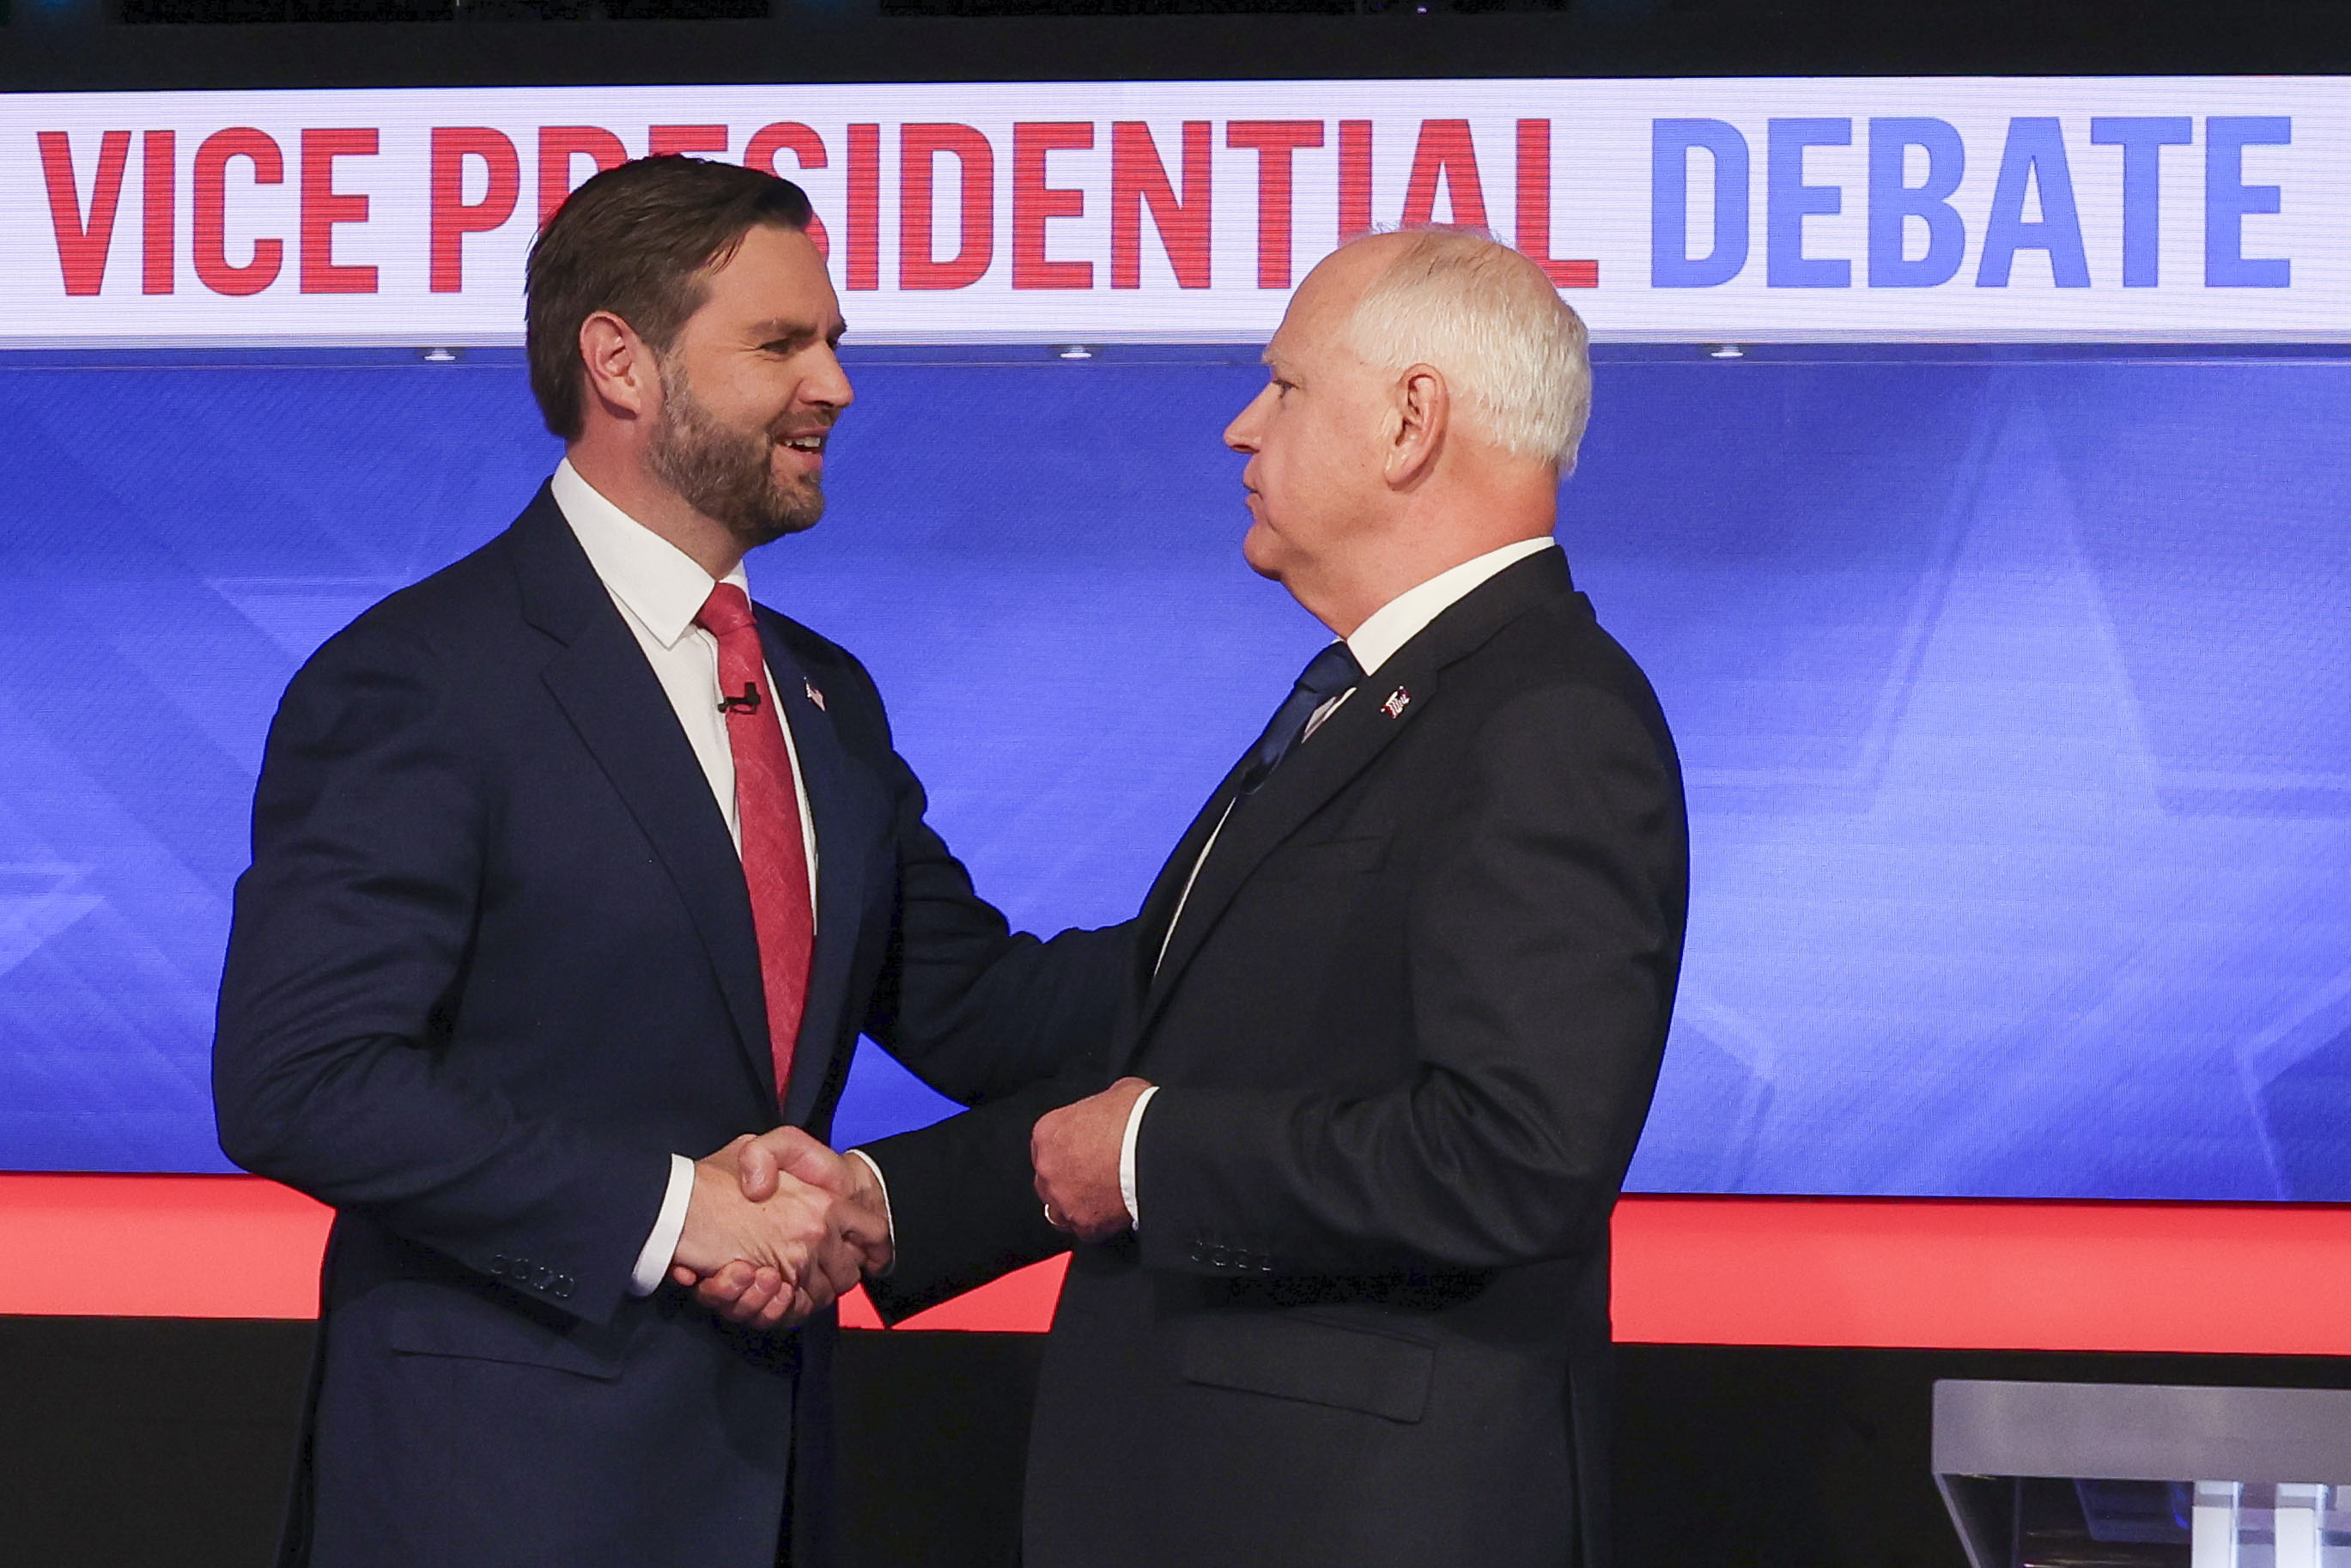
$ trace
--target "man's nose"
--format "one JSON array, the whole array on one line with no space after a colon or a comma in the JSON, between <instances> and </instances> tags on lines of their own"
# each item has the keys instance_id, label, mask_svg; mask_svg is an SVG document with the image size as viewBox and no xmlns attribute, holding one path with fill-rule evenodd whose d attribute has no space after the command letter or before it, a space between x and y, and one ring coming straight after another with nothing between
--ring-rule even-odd
<instances>
[{"instance_id":1,"label":"man's nose","mask_svg":"<svg viewBox=\"0 0 2351 1568\"><path fill-rule=\"evenodd\" d=\"M808 402L828 405L837 410L847 408L854 400L854 390L835 350L827 346L820 350L821 358L820 364L803 388L803 396Z\"/></svg>"},{"instance_id":2,"label":"man's nose","mask_svg":"<svg viewBox=\"0 0 2351 1568\"><path fill-rule=\"evenodd\" d=\"M1224 444L1235 451L1252 455L1257 451L1259 443L1259 412L1265 399L1265 393L1260 392L1228 424L1223 434Z\"/></svg>"}]
</instances>

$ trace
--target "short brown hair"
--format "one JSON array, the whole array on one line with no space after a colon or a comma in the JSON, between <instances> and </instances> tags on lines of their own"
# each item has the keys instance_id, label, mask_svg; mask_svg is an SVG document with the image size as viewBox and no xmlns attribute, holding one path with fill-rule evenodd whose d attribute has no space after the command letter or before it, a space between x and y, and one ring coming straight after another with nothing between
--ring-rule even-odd
<instances>
[{"instance_id":1,"label":"short brown hair","mask_svg":"<svg viewBox=\"0 0 2351 1568\"><path fill-rule=\"evenodd\" d=\"M804 232L811 222L811 207L802 188L776 175L728 163L664 154L626 162L591 177L568 198L531 246L527 271L527 353L532 389L549 431L567 441L578 439L584 423L585 372L578 343L581 323L597 310L617 314L656 352L666 350L706 297L705 272L726 263L749 230L763 225Z\"/></svg>"}]
</instances>

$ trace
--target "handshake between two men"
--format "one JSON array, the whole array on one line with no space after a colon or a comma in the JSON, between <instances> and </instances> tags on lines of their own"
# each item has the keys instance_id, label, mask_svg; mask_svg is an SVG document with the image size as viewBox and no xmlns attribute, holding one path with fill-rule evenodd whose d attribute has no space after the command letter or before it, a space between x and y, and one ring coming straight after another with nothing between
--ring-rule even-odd
<instances>
[{"instance_id":1,"label":"handshake between two men","mask_svg":"<svg viewBox=\"0 0 2351 1568\"><path fill-rule=\"evenodd\" d=\"M863 1278L888 1270L894 1256L886 1191L874 1165L835 1151L802 1129L786 1126L760 1134L744 1134L695 1164L692 1193L671 1272L674 1282L693 1290L703 1305L729 1322L763 1330L791 1326L831 1304ZM1131 1078L1040 1117L1029 1141L1035 1188L1049 1223L1082 1239L1104 1240L1133 1224L1121 1182L1120 1163L1128 1121L1146 1082Z\"/></svg>"},{"instance_id":2,"label":"handshake between two men","mask_svg":"<svg viewBox=\"0 0 2351 1568\"><path fill-rule=\"evenodd\" d=\"M730 1322L767 1330L798 1323L829 1305L865 1275L888 1269L893 1256L886 1202L872 1167L837 1153L800 1129L783 1126L761 1135L745 1134L695 1163L692 1192L670 1275L674 1282L694 1289L702 1303Z\"/></svg>"}]
</instances>

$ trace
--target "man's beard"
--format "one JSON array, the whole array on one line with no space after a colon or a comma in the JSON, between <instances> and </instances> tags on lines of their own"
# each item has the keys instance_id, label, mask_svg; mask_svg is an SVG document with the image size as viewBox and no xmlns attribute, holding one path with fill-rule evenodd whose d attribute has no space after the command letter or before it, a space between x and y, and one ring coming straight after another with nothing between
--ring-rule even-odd
<instances>
[{"instance_id":1,"label":"man's beard","mask_svg":"<svg viewBox=\"0 0 2351 1568\"><path fill-rule=\"evenodd\" d=\"M811 528L822 515L824 501L820 481L812 476L780 485L772 475L771 455L775 439L769 431L747 432L727 426L693 393L682 366L664 358L660 366L664 402L648 457L653 472L700 513L726 528L748 549Z\"/></svg>"}]
</instances>

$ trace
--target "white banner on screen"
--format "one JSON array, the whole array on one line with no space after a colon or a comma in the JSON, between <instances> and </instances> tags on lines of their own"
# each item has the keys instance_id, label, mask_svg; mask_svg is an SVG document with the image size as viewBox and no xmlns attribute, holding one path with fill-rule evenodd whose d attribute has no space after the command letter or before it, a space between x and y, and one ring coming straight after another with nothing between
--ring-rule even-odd
<instances>
[{"instance_id":1,"label":"white banner on screen","mask_svg":"<svg viewBox=\"0 0 2351 1568\"><path fill-rule=\"evenodd\" d=\"M601 164L662 149L772 166L810 190L856 341L1258 341L1270 335L1297 278L1350 231L1430 221L1481 225L1538 259L1604 340L2326 342L2351 328L2351 78L1148 83L386 90L0 96L0 344L366 343L423 346L519 342L523 261L541 216Z\"/></svg>"}]
</instances>

